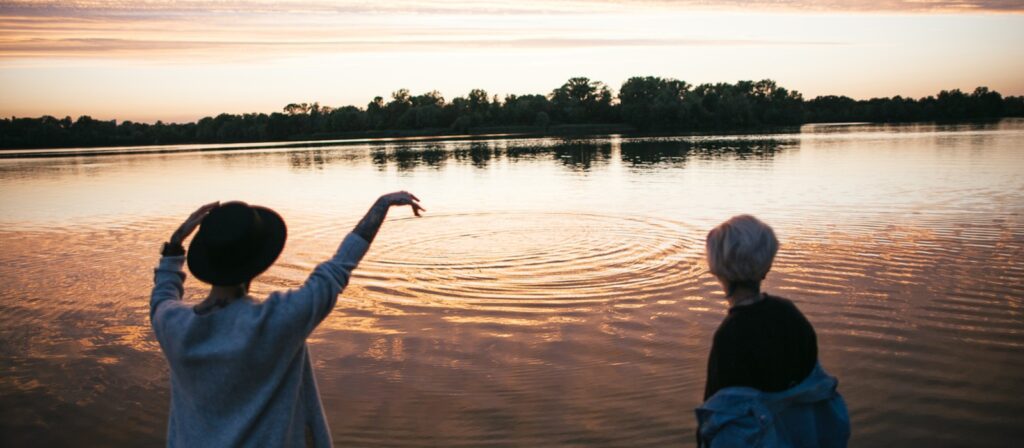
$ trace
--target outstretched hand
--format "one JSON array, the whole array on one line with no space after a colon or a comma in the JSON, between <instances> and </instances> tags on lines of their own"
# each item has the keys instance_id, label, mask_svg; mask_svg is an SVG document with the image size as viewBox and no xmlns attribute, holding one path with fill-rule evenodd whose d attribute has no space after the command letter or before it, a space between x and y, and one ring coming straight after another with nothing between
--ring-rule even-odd
<instances>
[{"instance_id":1,"label":"outstretched hand","mask_svg":"<svg viewBox=\"0 0 1024 448\"><path fill-rule=\"evenodd\" d=\"M190 215L172 235L169 241L173 244L181 244L199 225L209 212L220 206L219 200L202 206Z\"/></svg>"},{"instance_id":2,"label":"outstretched hand","mask_svg":"<svg viewBox=\"0 0 1024 448\"><path fill-rule=\"evenodd\" d=\"M419 198L412 194L406 191L399 191L381 196L379 200L384 202L388 207L410 205L416 217L421 217L420 212L424 212L426 211L419 203Z\"/></svg>"},{"instance_id":3,"label":"outstretched hand","mask_svg":"<svg viewBox=\"0 0 1024 448\"><path fill-rule=\"evenodd\" d=\"M419 198L412 194L405 191L396 192L387 194L380 197L352 231L363 238L368 243L372 242L384 220L390 207L395 206L401 206L410 205L415 215L419 217L421 211L426 211L419 203Z\"/></svg>"}]
</instances>

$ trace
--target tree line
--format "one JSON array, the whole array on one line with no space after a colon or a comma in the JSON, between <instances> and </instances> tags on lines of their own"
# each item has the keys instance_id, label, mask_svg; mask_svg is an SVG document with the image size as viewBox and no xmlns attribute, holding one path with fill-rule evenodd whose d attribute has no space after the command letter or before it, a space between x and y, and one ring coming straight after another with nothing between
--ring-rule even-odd
<instances>
[{"instance_id":1,"label":"tree line","mask_svg":"<svg viewBox=\"0 0 1024 448\"><path fill-rule=\"evenodd\" d=\"M348 106L334 108L314 103L292 103L275 113L222 114L187 123L144 123L77 117L0 118L0 148L29 148L249 142L337 138L362 136L435 135L481 132L541 132L570 130L585 125L616 125L642 132L729 130L829 122L890 122L974 120L1024 115L1024 96L1007 96L982 86L969 93L956 89L917 99L898 96L857 100L844 96L820 96L806 101L798 91L786 89L769 80L692 85L677 79L648 76L630 78L622 84L616 96L605 83L575 76L547 94L506 95L503 99L478 88L448 101L437 90L413 96L407 88L392 92L389 99L377 96L364 107Z\"/></svg>"}]
</instances>

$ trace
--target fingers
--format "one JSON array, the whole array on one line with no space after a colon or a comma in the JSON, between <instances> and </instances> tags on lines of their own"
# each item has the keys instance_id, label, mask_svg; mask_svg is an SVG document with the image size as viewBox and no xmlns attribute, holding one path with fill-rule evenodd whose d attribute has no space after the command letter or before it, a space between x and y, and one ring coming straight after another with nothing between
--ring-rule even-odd
<instances>
[{"instance_id":1,"label":"fingers","mask_svg":"<svg viewBox=\"0 0 1024 448\"><path fill-rule=\"evenodd\" d=\"M195 215L204 215L216 208L220 205L219 201L214 201L216 202L209 203L202 206L192 214Z\"/></svg>"},{"instance_id":2,"label":"fingers","mask_svg":"<svg viewBox=\"0 0 1024 448\"><path fill-rule=\"evenodd\" d=\"M219 200L202 206L194 212L187 218L186 222L190 222L198 220L202 220L208 213L219 206Z\"/></svg>"},{"instance_id":3,"label":"fingers","mask_svg":"<svg viewBox=\"0 0 1024 448\"><path fill-rule=\"evenodd\" d=\"M174 234L174 238L181 240L190 235L209 213L211 211L220 205L219 200L202 206L190 215Z\"/></svg>"},{"instance_id":4,"label":"fingers","mask_svg":"<svg viewBox=\"0 0 1024 448\"><path fill-rule=\"evenodd\" d=\"M412 193L403 190L397 192L391 193L384 196L390 205L410 205L416 217L420 217L422 212L427 210L419 204L420 199Z\"/></svg>"},{"instance_id":5,"label":"fingers","mask_svg":"<svg viewBox=\"0 0 1024 448\"><path fill-rule=\"evenodd\" d=\"M427 210L421 206L418 202L410 202L409 206L410 205L413 211L415 216L419 217L421 216L421 212L425 212Z\"/></svg>"},{"instance_id":6,"label":"fingers","mask_svg":"<svg viewBox=\"0 0 1024 448\"><path fill-rule=\"evenodd\" d=\"M420 199L411 193L405 191L399 192L402 196L400 202L403 205L410 205L413 211L415 216L420 217L422 212L427 210L419 204Z\"/></svg>"}]
</instances>

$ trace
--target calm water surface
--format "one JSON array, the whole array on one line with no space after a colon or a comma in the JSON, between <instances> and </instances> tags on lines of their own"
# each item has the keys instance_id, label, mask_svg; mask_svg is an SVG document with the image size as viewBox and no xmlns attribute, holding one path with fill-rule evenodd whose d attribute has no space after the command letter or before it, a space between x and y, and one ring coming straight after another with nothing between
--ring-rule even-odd
<instances>
[{"instance_id":1,"label":"calm water surface","mask_svg":"<svg viewBox=\"0 0 1024 448\"><path fill-rule=\"evenodd\" d=\"M691 446L711 335L727 311L723 297L702 259L703 237L711 226L737 213L753 213L774 226L783 244L766 289L795 301L818 330L821 363L837 376L853 417L853 446L1012 446L1024 438L1024 149L1024 120L982 125L812 125L790 134L705 137L546 139L375 143L174 153L2 159L0 165L0 433L2 445L157 445L163 441L169 402L168 369L148 325L148 294L160 244L198 204L235 198L276 208L289 223L289 240L280 261L253 284L255 295L299 285L313 266L326 257L379 194L403 188L418 194L430 213L414 220L405 209L394 211L334 311L309 340L333 440L340 446ZM186 300L200 300L203 285L189 279Z\"/></svg>"}]
</instances>

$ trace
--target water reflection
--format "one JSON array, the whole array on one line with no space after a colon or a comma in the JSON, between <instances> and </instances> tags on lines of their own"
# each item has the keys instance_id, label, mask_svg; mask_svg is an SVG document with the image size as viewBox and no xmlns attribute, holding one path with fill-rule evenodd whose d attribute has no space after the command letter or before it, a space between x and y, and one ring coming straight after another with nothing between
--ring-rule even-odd
<instances>
[{"instance_id":1,"label":"water reflection","mask_svg":"<svg viewBox=\"0 0 1024 448\"><path fill-rule=\"evenodd\" d=\"M439 170L449 159L481 169L506 160L513 163L526 160L539 160L548 156L573 171L585 172L608 163L617 148L621 148L621 159L633 165L677 164L691 156L706 158L724 157L747 158L768 158L788 146L794 146L793 141L770 139L728 139L718 140L709 138L683 137L651 139L610 137L603 139L531 139L527 141L496 140L492 141L402 145L384 144L370 146L370 157L379 171L387 171L392 167L401 172L411 171L423 166ZM324 159L323 155L317 155L318 159ZM303 152L305 158L312 157Z\"/></svg>"},{"instance_id":2,"label":"water reflection","mask_svg":"<svg viewBox=\"0 0 1024 448\"><path fill-rule=\"evenodd\" d=\"M556 159L566 166L574 170L581 171L588 171L595 165L604 164L611 156L611 145L607 143L601 143L595 144L584 141L570 141L553 147L553 152Z\"/></svg>"},{"instance_id":3,"label":"water reflection","mask_svg":"<svg viewBox=\"0 0 1024 448\"><path fill-rule=\"evenodd\" d=\"M592 167L606 165L620 147L622 160L634 165L676 165L690 157L713 158L717 157L766 158L788 147L795 146L795 140L757 137L716 139L705 137L613 138L493 140L467 142L385 143L279 150L206 150L199 157L231 164L241 161L250 164L263 160L269 163L278 155L284 154L290 167L296 170L322 170L329 165L357 163L369 159L380 172L393 168L402 173L421 167L441 169L446 161L452 160L482 169L503 161L513 162L551 158L573 171L589 171ZM74 176L99 171L108 166L129 166L146 167L155 162L176 160L174 156L165 153L125 155L115 153L89 156L40 159L0 159L0 175L9 178L18 177L27 178L48 173Z\"/></svg>"},{"instance_id":4,"label":"water reflection","mask_svg":"<svg viewBox=\"0 0 1024 448\"><path fill-rule=\"evenodd\" d=\"M1011 446L1024 436L1015 420L1023 414L1024 304L1024 120L991 125L849 125L827 130L812 126L803 134L515 139L365 143L316 147L0 161L0 431L9 445L157 445L163 442L169 393L166 365L148 329L146 296L158 247L184 215L208 200L239 198L279 209L289 222L289 241L278 263L252 285L255 295L295 286L331 251L377 193L406 187L423 197L430 212L423 219L392 215L332 314L311 337L311 350L333 437L341 445L473 446L495 442L511 445L676 446L691 443L710 339L725 311L718 287L701 260L703 232L732 213L753 212L774 226L784 244L765 288L795 300L818 330L823 363L839 376L854 419L854 445L934 446L939 445ZM188 299L199 299L202 286L188 279Z\"/></svg>"},{"instance_id":5,"label":"water reflection","mask_svg":"<svg viewBox=\"0 0 1024 448\"><path fill-rule=\"evenodd\" d=\"M983 120L967 123L869 123L865 122L843 123L825 123L804 125L801 129L802 133L823 134L840 134L853 132L864 133L881 132L895 134L949 132L962 133L966 132L989 131L1004 129L1014 129L1017 124L1012 120L1003 120L997 119Z\"/></svg>"},{"instance_id":6,"label":"water reflection","mask_svg":"<svg viewBox=\"0 0 1024 448\"><path fill-rule=\"evenodd\" d=\"M797 147L798 141L794 140L764 139L740 139L718 140L713 139L693 140L676 139L648 141L642 140L628 140L621 143L622 159L634 166L658 165L663 164L681 167L689 157L699 157L705 159L732 157L742 160L752 158L766 159L787 148Z\"/></svg>"},{"instance_id":7,"label":"water reflection","mask_svg":"<svg viewBox=\"0 0 1024 448\"><path fill-rule=\"evenodd\" d=\"M327 152L320 150L309 150L311 151L295 152L288 153L289 159L289 163L292 168L299 169L322 169L327 162Z\"/></svg>"}]
</instances>

